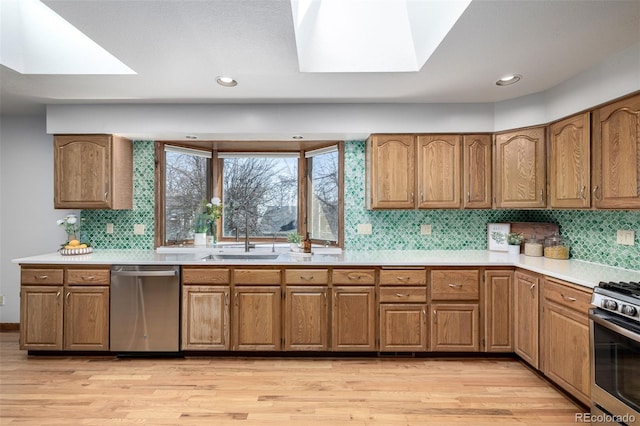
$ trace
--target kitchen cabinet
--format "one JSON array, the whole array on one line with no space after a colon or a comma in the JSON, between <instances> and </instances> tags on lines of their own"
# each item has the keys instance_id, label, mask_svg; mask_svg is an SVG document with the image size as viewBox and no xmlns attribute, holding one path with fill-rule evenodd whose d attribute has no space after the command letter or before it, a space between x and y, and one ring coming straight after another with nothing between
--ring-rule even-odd
<instances>
[{"instance_id":1,"label":"kitchen cabinet","mask_svg":"<svg viewBox=\"0 0 640 426\"><path fill-rule=\"evenodd\" d=\"M491 135L485 134L478 135L463 135L463 207L466 209L476 208L489 209L492 205L492 144Z\"/></svg>"},{"instance_id":2,"label":"kitchen cabinet","mask_svg":"<svg viewBox=\"0 0 640 426\"><path fill-rule=\"evenodd\" d=\"M590 144L590 112L582 113L551 124L549 128L549 165L550 169L549 178L549 203L551 208L589 208L591 203L590 191L591 171L590 155L591 151Z\"/></svg>"},{"instance_id":3,"label":"kitchen cabinet","mask_svg":"<svg viewBox=\"0 0 640 426\"><path fill-rule=\"evenodd\" d=\"M376 273L375 269L333 269L332 274L332 327L331 331L332 337L332 351L373 351L377 350L376 337L376 308L375 285Z\"/></svg>"},{"instance_id":4,"label":"kitchen cabinet","mask_svg":"<svg viewBox=\"0 0 640 426\"><path fill-rule=\"evenodd\" d=\"M515 353L532 366L537 369L539 366L539 291L540 277L531 273L520 271L516 271L514 275L514 345Z\"/></svg>"},{"instance_id":5,"label":"kitchen cabinet","mask_svg":"<svg viewBox=\"0 0 640 426\"><path fill-rule=\"evenodd\" d=\"M592 194L596 208L611 209L640 209L640 130L640 95L636 95L604 106L593 111L593 163L594 185L592 189Z\"/></svg>"},{"instance_id":6,"label":"kitchen cabinet","mask_svg":"<svg viewBox=\"0 0 640 426\"><path fill-rule=\"evenodd\" d=\"M494 206L498 208L541 208L546 206L546 144L544 127L538 127L496 134L495 139L494 195L495 199Z\"/></svg>"},{"instance_id":7,"label":"kitchen cabinet","mask_svg":"<svg viewBox=\"0 0 640 426\"><path fill-rule=\"evenodd\" d=\"M428 347L427 315L426 311L427 307L426 272L425 268L401 269L383 269L379 270L379 333L380 351L411 352L426 351Z\"/></svg>"},{"instance_id":8,"label":"kitchen cabinet","mask_svg":"<svg viewBox=\"0 0 640 426\"><path fill-rule=\"evenodd\" d=\"M371 136L367 141L366 160L367 186L367 209L410 209L415 208L415 137L411 135L376 134Z\"/></svg>"},{"instance_id":9,"label":"kitchen cabinet","mask_svg":"<svg viewBox=\"0 0 640 426\"><path fill-rule=\"evenodd\" d=\"M230 350L230 272L228 268L212 268L182 267L182 303L181 326L181 350Z\"/></svg>"},{"instance_id":10,"label":"kitchen cabinet","mask_svg":"<svg viewBox=\"0 0 640 426\"><path fill-rule=\"evenodd\" d=\"M578 287L556 279L545 277L543 281L542 300L541 343L541 370L545 375L586 405L590 405L590 364L591 355L590 350L588 310L590 306L590 292Z\"/></svg>"},{"instance_id":11,"label":"kitchen cabinet","mask_svg":"<svg viewBox=\"0 0 640 426\"><path fill-rule=\"evenodd\" d=\"M239 268L233 270L234 300L233 326L234 350L278 350L282 348L281 333L282 321L281 302L282 298L281 287L281 269L260 269L256 268L247 269Z\"/></svg>"},{"instance_id":12,"label":"kitchen cabinet","mask_svg":"<svg viewBox=\"0 0 640 426\"><path fill-rule=\"evenodd\" d=\"M432 314L430 332L430 350L441 352L451 351L460 352L474 352L479 351L480 335L479 321L480 317L479 300L479 271L474 269L448 270L431 270L431 288L430 307Z\"/></svg>"},{"instance_id":13,"label":"kitchen cabinet","mask_svg":"<svg viewBox=\"0 0 640 426\"><path fill-rule=\"evenodd\" d=\"M55 135L54 140L54 209L133 209L133 147L131 141L115 135Z\"/></svg>"},{"instance_id":14,"label":"kitchen cabinet","mask_svg":"<svg viewBox=\"0 0 640 426\"><path fill-rule=\"evenodd\" d=\"M286 287L285 291L284 350L305 350L324 351L328 349L328 305L327 301L328 289L328 269L298 269L286 269L285 274Z\"/></svg>"},{"instance_id":15,"label":"kitchen cabinet","mask_svg":"<svg viewBox=\"0 0 640 426\"><path fill-rule=\"evenodd\" d=\"M487 352L513 352L513 272L510 270L486 270L484 274L483 282L484 286L483 310L484 316L484 328L483 349Z\"/></svg>"},{"instance_id":16,"label":"kitchen cabinet","mask_svg":"<svg viewBox=\"0 0 640 426\"><path fill-rule=\"evenodd\" d=\"M72 350L105 351L109 350L109 293L110 273L109 269L95 268L91 269L22 267L21 272L21 349L34 350Z\"/></svg>"},{"instance_id":17,"label":"kitchen cabinet","mask_svg":"<svg viewBox=\"0 0 640 426\"><path fill-rule=\"evenodd\" d=\"M461 172L462 140L459 135L418 135L417 140L417 170L418 180L419 208L459 208L461 204Z\"/></svg>"}]
</instances>

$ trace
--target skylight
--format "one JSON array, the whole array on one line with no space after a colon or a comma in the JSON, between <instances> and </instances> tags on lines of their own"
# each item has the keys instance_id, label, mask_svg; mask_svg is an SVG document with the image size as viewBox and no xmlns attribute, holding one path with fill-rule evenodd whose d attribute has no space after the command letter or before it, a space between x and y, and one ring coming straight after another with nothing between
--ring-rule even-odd
<instances>
[{"instance_id":1,"label":"skylight","mask_svg":"<svg viewBox=\"0 0 640 426\"><path fill-rule=\"evenodd\" d=\"M291 0L300 72L404 72L419 71L472 1L470 0Z\"/></svg>"},{"instance_id":2,"label":"skylight","mask_svg":"<svg viewBox=\"0 0 640 426\"><path fill-rule=\"evenodd\" d=\"M52 10L38 0L0 0L0 13L1 17L0 28L0 63L5 66L23 74L136 74L135 72Z\"/></svg>"}]
</instances>

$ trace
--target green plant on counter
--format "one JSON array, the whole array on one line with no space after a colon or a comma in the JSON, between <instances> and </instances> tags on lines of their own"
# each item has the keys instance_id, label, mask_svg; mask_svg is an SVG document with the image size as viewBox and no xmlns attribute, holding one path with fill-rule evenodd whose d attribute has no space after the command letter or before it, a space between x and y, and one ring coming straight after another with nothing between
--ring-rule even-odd
<instances>
[{"instance_id":1,"label":"green plant on counter","mask_svg":"<svg viewBox=\"0 0 640 426\"><path fill-rule=\"evenodd\" d=\"M287 241L290 243L300 243L302 239L302 236L299 234L295 232L292 232L287 235Z\"/></svg>"},{"instance_id":2,"label":"green plant on counter","mask_svg":"<svg viewBox=\"0 0 640 426\"><path fill-rule=\"evenodd\" d=\"M510 245L520 245L525 237L520 233L509 233L507 236L507 243Z\"/></svg>"}]
</instances>

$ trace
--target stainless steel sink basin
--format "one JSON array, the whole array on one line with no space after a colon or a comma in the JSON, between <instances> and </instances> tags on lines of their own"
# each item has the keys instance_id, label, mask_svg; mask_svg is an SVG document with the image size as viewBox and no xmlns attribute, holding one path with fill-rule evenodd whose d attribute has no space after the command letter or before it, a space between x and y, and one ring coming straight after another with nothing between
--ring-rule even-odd
<instances>
[{"instance_id":1,"label":"stainless steel sink basin","mask_svg":"<svg viewBox=\"0 0 640 426\"><path fill-rule=\"evenodd\" d=\"M246 253L224 253L212 254L202 258L203 261L220 260L273 260L279 257L279 253L265 253L250 252Z\"/></svg>"}]
</instances>

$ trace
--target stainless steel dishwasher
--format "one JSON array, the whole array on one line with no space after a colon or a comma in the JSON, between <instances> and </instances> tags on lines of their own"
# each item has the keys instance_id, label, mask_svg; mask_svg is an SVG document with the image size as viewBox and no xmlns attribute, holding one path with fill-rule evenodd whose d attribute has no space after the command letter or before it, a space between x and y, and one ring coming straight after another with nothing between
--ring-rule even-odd
<instances>
[{"instance_id":1,"label":"stainless steel dishwasher","mask_svg":"<svg viewBox=\"0 0 640 426\"><path fill-rule=\"evenodd\" d=\"M179 352L180 294L179 266L157 265L152 266L140 265L113 265L111 269L110 308L110 348L112 352Z\"/></svg>"}]
</instances>

